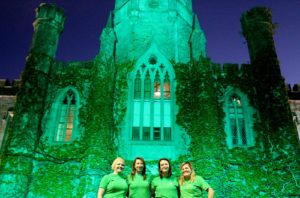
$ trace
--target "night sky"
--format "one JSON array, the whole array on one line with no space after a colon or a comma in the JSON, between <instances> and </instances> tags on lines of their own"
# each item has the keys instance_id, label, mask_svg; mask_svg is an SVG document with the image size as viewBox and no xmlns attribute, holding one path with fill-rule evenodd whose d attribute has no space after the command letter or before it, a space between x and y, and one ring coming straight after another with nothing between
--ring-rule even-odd
<instances>
[{"instance_id":1,"label":"night sky","mask_svg":"<svg viewBox=\"0 0 300 198\"><path fill-rule=\"evenodd\" d=\"M38 0L1 0L0 5L1 10L0 15L0 78L13 80L19 77L25 65L25 59L28 53L33 33L32 23L35 15L35 9L43 2L54 2L60 7L64 9L67 16L64 32L61 36L56 59L64 61L81 61L93 59L99 51L99 36L108 19L109 13L114 7L114 0L46 0L42 1ZM194 0L193 7L195 13L197 13L201 26L207 38L207 54L215 63L249 63L249 57L245 39L241 36L240 17L243 12L255 6L267 6L272 10L274 23L278 24L275 36L274 36L277 53L280 61L282 73L286 80L286 83L293 84L300 84L300 0Z\"/></svg>"}]
</instances>

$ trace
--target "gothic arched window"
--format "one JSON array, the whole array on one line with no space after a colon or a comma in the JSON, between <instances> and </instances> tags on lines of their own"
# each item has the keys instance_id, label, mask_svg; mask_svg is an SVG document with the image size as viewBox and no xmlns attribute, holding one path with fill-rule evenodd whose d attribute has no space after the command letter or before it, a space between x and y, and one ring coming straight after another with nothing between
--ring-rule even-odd
<instances>
[{"instance_id":1,"label":"gothic arched window","mask_svg":"<svg viewBox=\"0 0 300 198\"><path fill-rule=\"evenodd\" d=\"M157 59L150 56L149 62L141 65L134 74L134 94L132 103L132 108L133 112L132 117L132 126L131 139L135 141L172 141L172 121L171 117L172 113L171 104L171 97L172 93L171 88L172 77L170 75L171 68L167 67L162 64L157 64ZM142 96L137 97L139 91ZM141 84L143 86L138 86Z\"/></svg>"},{"instance_id":2,"label":"gothic arched window","mask_svg":"<svg viewBox=\"0 0 300 198\"><path fill-rule=\"evenodd\" d=\"M229 113L230 125L232 136L232 145L236 146L239 145L247 145L247 140L245 128L245 122L243 108L242 103L240 97L234 94L234 95L231 96L229 103Z\"/></svg>"},{"instance_id":3,"label":"gothic arched window","mask_svg":"<svg viewBox=\"0 0 300 198\"><path fill-rule=\"evenodd\" d=\"M60 142L68 142L72 140L72 136L74 125L74 120L76 108L76 100L74 92L73 92L70 88L61 102L61 106L58 113L58 123L55 135L55 141Z\"/></svg>"},{"instance_id":4,"label":"gothic arched window","mask_svg":"<svg viewBox=\"0 0 300 198\"><path fill-rule=\"evenodd\" d=\"M242 93L238 93L240 94L234 92L234 93L229 94L226 101L226 124L227 142L230 148L231 147L239 147L252 146L253 144L252 120L252 117L253 111L246 101L246 95L245 97Z\"/></svg>"}]
</instances>

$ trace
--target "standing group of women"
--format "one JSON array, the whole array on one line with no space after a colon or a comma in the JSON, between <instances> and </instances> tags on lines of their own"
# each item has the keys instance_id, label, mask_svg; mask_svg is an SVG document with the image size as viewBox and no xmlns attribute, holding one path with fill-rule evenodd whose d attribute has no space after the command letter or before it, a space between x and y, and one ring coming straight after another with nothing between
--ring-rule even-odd
<instances>
[{"instance_id":1,"label":"standing group of women","mask_svg":"<svg viewBox=\"0 0 300 198\"><path fill-rule=\"evenodd\" d=\"M113 173L104 176L100 183L98 194L98 198L148 198L152 197L159 198L186 198L203 197L204 190L208 192L208 197L212 198L214 193L213 189L206 183L202 177L196 175L190 162L183 162L180 167L181 171L181 175L179 181L172 175L172 168L169 160L165 158L160 159L158 163L159 176L155 177L152 181L146 174L146 165L144 160L140 157L135 158L130 175L126 178L122 177L122 171L124 170L125 162L123 158L117 157L112 164Z\"/></svg>"}]
</instances>

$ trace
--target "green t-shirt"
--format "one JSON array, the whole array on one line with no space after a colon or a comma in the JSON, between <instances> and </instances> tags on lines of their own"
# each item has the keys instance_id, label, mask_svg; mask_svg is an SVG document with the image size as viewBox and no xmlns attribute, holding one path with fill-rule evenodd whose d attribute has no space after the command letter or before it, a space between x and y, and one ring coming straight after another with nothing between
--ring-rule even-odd
<instances>
[{"instance_id":1,"label":"green t-shirt","mask_svg":"<svg viewBox=\"0 0 300 198\"><path fill-rule=\"evenodd\" d=\"M141 174L135 174L133 181L130 174L127 178L127 180L129 187L129 198L150 198L150 180L148 176L145 180Z\"/></svg>"},{"instance_id":2,"label":"green t-shirt","mask_svg":"<svg viewBox=\"0 0 300 198\"><path fill-rule=\"evenodd\" d=\"M195 176L195 178L193 182L188 181L190 180L185 180L183 185L180 185L180 188L181 198L202 198L203 196L203 192L210 188L210 187L206 181L200 176Z\"/></svg>"},{"instance_id":3,"label":"green t-shirt","mask_svg":"<svg viewBox=\"0 0 300 198\"><path fill-rule=\"evenodd\" d=\"M155 198L178 198L178 193L177 189L179 186L177 179L173 177L165 178L166 177L160 178L159 176L154 178L151 184L151 187L155 194Z\"/></svg>"},{"instance_id":4,"label":"green t-shirt","mask_svg":"<svg viewBox=\"0 0 300 198\"><path fill-rule=\"evenodd\" d=\"M128 190L128 185L125 179L122 177L120 175L111 173L112 174L106 175L104 176L101 181L99 187L105 189L104 198L125 198Z\"/></svg>"}]
</instances>

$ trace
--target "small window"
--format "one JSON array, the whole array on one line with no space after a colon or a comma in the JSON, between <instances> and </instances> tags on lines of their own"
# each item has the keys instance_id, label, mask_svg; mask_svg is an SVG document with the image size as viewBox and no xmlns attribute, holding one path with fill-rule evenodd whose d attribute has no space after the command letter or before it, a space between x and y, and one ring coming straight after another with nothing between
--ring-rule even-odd
<instances>
[{"instance_id":1,"label":"small window","mask_svg":"<svg viewBox=\"0 0 300 198\"><path fill-rule=\"evenodd\" d=\"M142 139L147 141L150 140L150 127L143 127L143 138Z\"/></svg>"},{"instance_id":2,"label":"small window","mask_svg":"<svg viewBox=\"0 0 300 198\"><path fill-rule=\"evenodd\" d=\"M160 141L161 139L161 132L159 127L154 127L153 130L153 140L156 141Z\"/></svg>"},{"instance_id":3,"label":"small window","mask_svg":"<svg viewBox=\"0 0 300 198\"><path fill-rule=\"evenodd\" d=\"M133 127L132 130L132 140L140 140L140 136L139 127Z\"/></svg>"},{"instance_id":4,"label":"small window","mask_svg":"<svg viewBox=\"0 0 300 198\"><path fill-rule=\"evenodd\" d=\"M167 141L171 141L171 127L165 127L164 130L164 140Z\"/></svg>"},{"instance_id":5,"label":"small window","mask_svg":"<svg viewBox=\"0 0 300 198\"><path fill-rule=\"evenodd\" d=\"M155 8L159 6L159 0L149 0L149 7L151 8Z\"/></svg>"}]
</instances>

